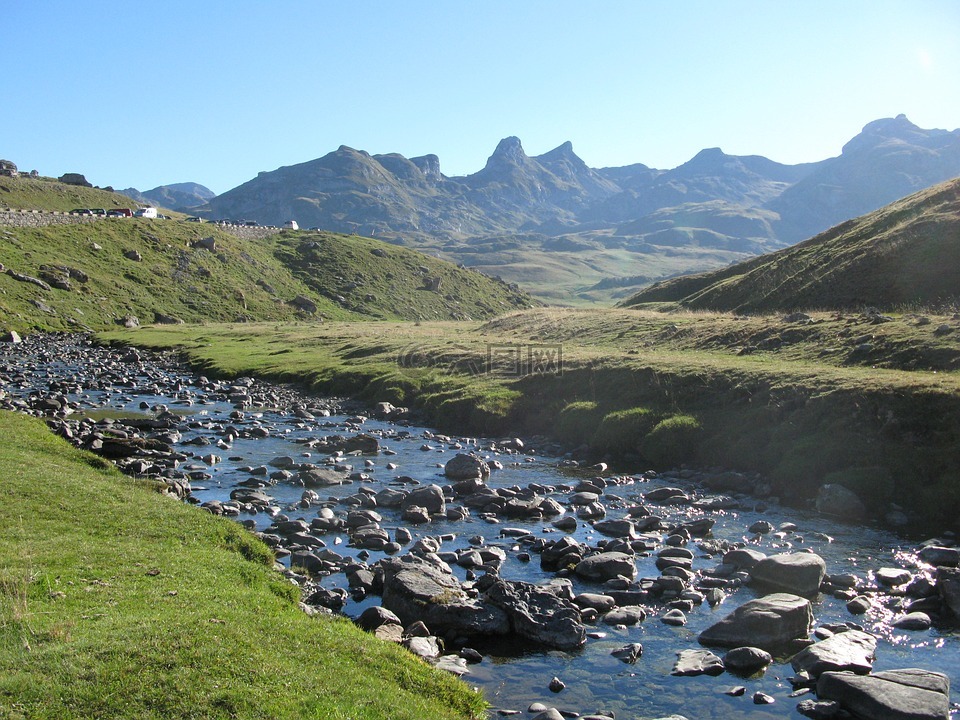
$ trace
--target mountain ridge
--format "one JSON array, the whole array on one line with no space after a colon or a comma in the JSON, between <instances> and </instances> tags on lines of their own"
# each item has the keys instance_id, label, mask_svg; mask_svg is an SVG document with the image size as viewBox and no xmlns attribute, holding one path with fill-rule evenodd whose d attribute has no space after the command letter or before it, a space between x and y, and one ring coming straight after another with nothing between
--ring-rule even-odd
<instances>
[{"instance_id":1,"label":"mountain ridge","mask_svg":"<svg viewBox=\"0 0 960 720\"><path fill-rule=\"evenodd\" d=\"M191 211L211 219L244 219L276 226L293 219L301 226L369 236L414 248L524 284L541 297L562 304L624 299L640 286L610 285L601 293L596 284L615 278L644 278L643 283L722 266L785 247L931 185L960 175L960 130L922 129L902 115L871 121L832 158L789 166L758 155L729 155L717 147L705 148L674 169L655 169L639 163L616 168L592 169L577 155L569 141L541 155L527 155L518 136L503 137L480 170L461 176L445 176L438 155L407 158L397 153L373 154L343 145L320 158L264 172ZM581 250L589 247L596 251L588 263Z\"/></svg>"},{"instance_id":2,"label":"mountain ridge","mask_svg":"<svg viewBox=\"0 0 960 720\"><path fill-rule=\"evenodd\" d=\"M870 306L887 312L905 307L951 305L960 301L960 177L931 187L859 217L840 224L801 243L718 270L657 283L622 302L622 307L637 307L652 303L675 303L680 307L699 310L750 312L788 312L802 310L858 310Z\"/></svg>"}]
</instances>

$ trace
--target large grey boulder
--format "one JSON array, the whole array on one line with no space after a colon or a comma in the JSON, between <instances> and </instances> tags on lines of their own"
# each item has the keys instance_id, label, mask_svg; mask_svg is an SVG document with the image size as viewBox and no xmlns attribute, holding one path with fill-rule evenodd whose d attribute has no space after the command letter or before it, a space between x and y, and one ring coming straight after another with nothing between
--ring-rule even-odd
<instances>
[{"instance_id":1,"label":"large grey boulder","mask_svg":"<svg viewBox=\"0 0 960 720\"><path fill-rule=\"evenodd\" d=\"M449 478L457 480L476 478L487 478L490 474L490 469L489 465L479 458L469 454L458 453L456 456L447 462L444 468L444 474Z\"/></svg>"},{"instance_id":2,"label":"large grey boulder","mask_svg":"<svg viewBox=\"0 0 960 720\"><path fill-rule=\"evenodd\" d=\"M745 646L754 646L775 654L797 642L807 639L812 628L813 614L810 602L802 597L785 593L778 593L749 601L701 633L698 639L702 645L734 648Z\"/></svg>"},{"instance_id":3,"label":"large grey boulder","mask_svg":"<svg viewBox=\"0 0 960 720\"><path fill-rule=\"evenodd\" d=\"M396 614L406 625L421 620L434 633L441 634L451 631L467 636L484 635L502 635L510 631L510 624L506 615L501 609L470 598L449 569L416 556L408 555L401 558L393 558L380 562L384 571L382 605Z\"/></svg>"},{"instance_id":4,"label":"large grey boulder","mask_svg":"<svg viewBox=\"0 0 960 720\"><path fill-rule=\"evenodd\" d=\"M675 676L696 676L705 674L715 676L724 673L724 664L720 657L706 650L700 649L690 649L677 652L678 656L671 674Z\"/></svg>"},{"instance_id":5,"label":"large grey boulder","mask_svg":"<svg viewBox=\"0 0 960 720\"><path fill-rule=\"evenodd\" d=\"M957 618L960 618L960 569L955 568L939 567L937 570L937 579L936 586L945 608Z\"/></svg>"},{"instance_id":6,"label":"large grey boulder","mask_svg":"<svg viewBox=\"0 0 960 720\"><path fill-rule=\"evenodd\" d=\"M575 572L579 577L589 580L602 582L619 577L624 577L630 580L636 579L637 573L637 568L633 557L625 553L617 552L605 552L586 557L576 565Z\"/></svg>"},{"instance_id":7,"label":"large grey boulder","mask_svg":"<svg viewBox=\"0 0 960 720\"><path fill-rule=\"evenodd\" d=\"M862 675L870 672L874 661L877 642L875 637L865 632L854 630L849 630L834 635L802 650L792 658L791 664L797 672L805 671L813 677L818 677L826 671L849 671Z\"/></svg>"},{"instance_id":8,"label":"large grey boulder","mask_svg":"<svg viewBox=\"0 0 960 720\"><path fill-rule=\"evenodd\" d=\"M583 557L588 551L587 546L581 544L569 536L566 536L544 548L540 560L541 569L548 571L555 571L579 564Z\"/></svg>"},{"instance_id":9,"label":"large grey boulder","mask_svg":"<svg viewBox=\"0 0 960 720\"><path fill-rule=\"evenodd\" d=\"M817 511L823 514L844 519L848 521L857 521L862 519L867 515L867 510L864 504L857 494L840 484L824 484L819 489L815 502L815 507Z\"/></svg>"},{"instance_id":10,"label":"large grey boulder","mask_svg":"<svg viewBox=\"0 0 960 720\"><path fill-rule=\"evenodd\" d=\"M826 568L824 560L815 553L800 553L782 553L761 559L750 569L751 583L780 591L805 596L816 595L825 576Z\"/></svg>"},{"instance_id":11,"label":"large grey boulder","mask_svg":"<svg viewBox=\"0 0 960 720\"><path fill-rule=\"evenodd\" d=\"M745 676L750 676L766 668L773 660L771 654L764 650L754 647L741 647L729 650L723 658L723 664L728 671Z\"/></svg>"},{"instance_id":12,"label":"large grey boulder","mask_svg":"<svg viewBox=\"0 0 960 720\"><path fill-rule=\"evenodd\" d=\"M409 492L401 501L400 506L403 510L413 506L425 508L429 514L443 514L447 511L443 491L439 486L432 484L431 485L419 487Z\"/></svg>"},{"instance_id":13,"label":"large grey boulder","mask_svg":"<svg viewBox=\"0 0 960 720\"><path fill-rule=\"evenodd\" d=\"M580 620L580 611L572 602L560 597L549 588L522 582L512 582L490 575L485 575L478 580L477 587L483 594L484 600L504 612L509 620L511 631L518 636L539 644L563 650L577 649L586 642L586 630Z\"/></svg>"},{"instance_id":14,"label":"large grey boulder","mask_svg":"<svg viewBox=\"0 0 960 720\"><path fill-rule=\"evenodd\" d=\"M887 720L948 720L950 716L949 678L941 673L918 669L899 669L862 676L845 672L826 672L820 676L817 685L817 694L820 699L837 701L843 708L857 717Z\"/></svg>"},{"instance_id":15,"label":"large grey boulder","mask_svg":"<svg viewBox=\"0 0 960 720\"><path fill-rule=\"evenodd\" d=\"M945 566L948 567L957 567L960 563L960 549L932 545L923 548L919 551L918 556L922 561L937 567Z\"/></svg>"}]
</instances>

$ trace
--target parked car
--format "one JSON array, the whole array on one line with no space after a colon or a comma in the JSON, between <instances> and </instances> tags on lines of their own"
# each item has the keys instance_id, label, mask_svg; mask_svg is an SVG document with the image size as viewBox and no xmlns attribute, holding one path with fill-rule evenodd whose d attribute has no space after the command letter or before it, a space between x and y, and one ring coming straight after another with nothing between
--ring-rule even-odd
<instances>
[{"instance_id":1,"label":"parked car","mask_svg":"<svg viewBox=\"0 0 960 720\"><path fill-rule=\"evenodd\" d=\"M130 209L126 208L119 208L115 209L107 210L107 217L132 217L133 213Z\"/></svg>"},{"instance_id":2,"label":"parked car","mask_svg":"<svg viewBox=\"0 0 960 720\"><path fill-rule=\"evenodd\" d=\"M188 217L184 220L187 222L201 223L205 221L201 218L197 217Z\"/></svg>"},{"instance_id":3,"label":"parked car","mask_svg":"<svg viewBox=\"0 0 960 720\"><path fill-rule=\"evenodd\" d=\"M135 214L137 217L148 218L156 219L158 214L156 208L151 206L142 207L137 210Z\"/></svg>"},{"instance_id":4,"label":"parked car","mask_svg":"<svg viewBox=\"0 0 960 720\"><path fill-rule=\"evenodd\" d=\"M91 208L90 213L97 216L105 217L107 213L105 209L101 208Z\"/></svg>"},{"instance_id":5,"label":"parked car","mask_svg":"<svg viewBox=\"0 0 960 720\"><path fill-rule=\"evenodd\" d=\"M75 214L85 216L90 216L93 214L90 209L84 208L77 208L79 209L70 210L71 214Z\"/></svg>"}]
</instances>

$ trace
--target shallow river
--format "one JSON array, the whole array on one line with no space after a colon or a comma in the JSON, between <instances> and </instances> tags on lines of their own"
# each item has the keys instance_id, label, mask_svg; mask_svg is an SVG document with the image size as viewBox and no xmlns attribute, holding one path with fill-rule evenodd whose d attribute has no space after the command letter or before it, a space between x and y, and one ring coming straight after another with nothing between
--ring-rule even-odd
<instances>
[{"instance_id":1,"label":"shallow river","mask_svg":"<svg viewBox=\"0 0 960 720\"><path fill-rule=\"evenodd\" d=\"M320 463L324 456L306 457L304 441L334 434L351 435L361 431L379 436L382 450L378 455L341 458L370 479L316 490L338 513L346 510L337 500L357 493L360 486L378 490L403 475L425 484L445 484L442 466L459 452L475 450L504 465L487 480L492 488L537 484L567 489L553 496L564 505L571 486L592 474L558 469L559 458L538 455L535 447L520 454L492 454L483 439L447 439L421 427L405 427L371 418L357 424L354 413L333 415L305 421L286 410L247 409L240 421L231 402L215 398L191 375L164 364L131 374L129 382L90 381L105 365L92 348L37 354L37 346L27 343L0 349L4 388L11 397L27 398L32 391L56 388L83 411L112 410L120 415L144 414L144 406L166 405L189 421L175 449L191 457L180 467L195 474L193 495L196 501L228 500L230 491L253 476L249 468L264 466L279 455ZM660 622L664 607L650 604L647 619L636 627L619 628L602 624L588 625L588 643L579 651L567 652L475 645L485 656L463 680L482 689L494 709L526 711L533 701L580 714L603 712L622 720L681 714L692 720L715 718L801 718L789 679L794 673L788 661L774 662L762 677L745 679L725 673L718 676L674 677L671 673L679 650L698 648L697 634L757 594L743 586L714 608L705 603L686 613L687 625L678 628ZM918 572L925 569L913 555L918 543L879 529L845 525L816 515L773 505L758 513L756 501L739 497L739 508L705 512L685 506L655 506L656 513L672 524L708 515L717 519L710 538L745 543L768 554L806 547L824 558L829 575L853 573L869 584L876 569L901 566ZM873 670L915 667L941 671L950 677L955 709L960 687L960 636L955 626L918 631L893 630L888 623L898 612L897 599L887 595L867 615L851 616L844 601L822 594L813 602L816 624L854 622L880 637ZM535 554L530 562L517 558L525 549L515 538L501 536L504 528L522 528L537 536L558 537L563 534L544 520L488 522L477 517L412 526L399 520L399 511L378 508L390 533L403 524L417 537L448 535L440 550L454 551L478 542L476 536L507 551L500 573L505 579L541 582L554 576L541 570ZM303 487L284 480L264 489L289 518L313 519L319 507L299 508ZM650 479L639 476L609 490L629 506L655 487L682 484L675 476ZM235 438L227 449L217 449L217 429L225 425L264 427L267 438ZM344 556L358 556L345 532L322 535L327 547ZM611 651L633 641L643 644L642 658L627 665L611 656ZM759 519L777 526L794 522L796 530L757 536L746 530ZM706 557L695 538L686 546L695 552L694 572L718 566L720 556ZM640 577L658 577L655 553L636 557ZM582 520L572 534L578 541L594 545L603 538ZM264 512L237 517L258 530L268 530L275 519ZM353 617L380 599L372 597L345 605L344 613ZM343 574L322 579L325 587L348 587ZM773 705L757 705L751 700L758 690L774 698ZM597 585L573 580L576 592L601 592ZM566 688L555 695L547 687L554 676L564 681ZM741 697L724 694L738 684L747 688ZM624 517L624 510L610 510L608 518ZM384 554L368 551L370 565ZM154 392L159 376L165 394ZM462 581L467 571L453 566ZM695 498L705 494L689 486Z\"/></svg>"}]
</instances>

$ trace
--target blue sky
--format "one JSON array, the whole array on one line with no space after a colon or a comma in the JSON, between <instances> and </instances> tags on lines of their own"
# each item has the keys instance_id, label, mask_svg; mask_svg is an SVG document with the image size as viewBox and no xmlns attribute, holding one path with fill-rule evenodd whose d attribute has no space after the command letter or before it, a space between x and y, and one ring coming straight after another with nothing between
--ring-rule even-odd
<instances>
[{"instance_id":1,"label":"blue sky","mask_svg":"<svg viewBox=\"0 0 960 720\"><path fill-rule=\"evenodd\" d=\"M758 154L789 164L833 157L869 121L904 113L921 128L960 128L960 3L955 0L688 0L656 1L512 0L190 1L0 0L0 99L0 156L48 176L82 171L93 184L146 189L162 184L195 180L221 193L267 170L320 157L343 144L372 153L438 154L445 175L463 175L479 170L502 137L518 135L528 155L542 154L568 140L591 168L641 163L660 168L676 167L707 146L735 154Z\"/></svg>"}]
</instances>

